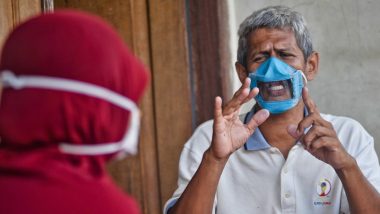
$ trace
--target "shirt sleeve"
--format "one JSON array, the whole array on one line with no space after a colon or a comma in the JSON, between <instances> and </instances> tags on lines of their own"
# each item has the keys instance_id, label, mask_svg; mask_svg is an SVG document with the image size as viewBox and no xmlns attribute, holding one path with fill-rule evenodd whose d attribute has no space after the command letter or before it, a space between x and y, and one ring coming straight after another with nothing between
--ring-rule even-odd
<instances>
[{"instance_id":1,"label":"shirt sleeve","mask_svg":"<svg viewBox=\"0 0 380 214\"><path fill-rule=\"evenodd\" d=\"M164 207L163 213L166 214L171 207L173 207L183 192L186 188L191 179L197 170L202 160L203 154L209 147L211 142L212 130L212 121L208 121L201 125L197 128L192 136L187 142L182 150L179 162L179 174L177 184L178 186L173 195L166 203ZM214 204L214 211L215 209L215 203Z\"/></svg>"},{"instance_id":2,"label":"shirt sleeve","mask_svg":"<svg viewBox=\"0 0 380 214\"><path fill-rule=\"evenodd\" d=\"M380 167L378 159L374 146L374 141L373 137L368 134L365 130L359 123L355 122L355 130L350 130L351 142L346 148L349 154L355 158L358 165L361 171L371 185L380 193ZM343 189L341 200L341 213L350 213L349 209L349 205L346 194Z\"/></svg>"}]
</instances>

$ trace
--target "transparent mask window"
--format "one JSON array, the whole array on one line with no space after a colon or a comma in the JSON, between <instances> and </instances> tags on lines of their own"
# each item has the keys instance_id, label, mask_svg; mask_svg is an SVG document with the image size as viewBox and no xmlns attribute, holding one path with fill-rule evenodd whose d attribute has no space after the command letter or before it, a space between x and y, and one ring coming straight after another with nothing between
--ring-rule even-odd
<instances>
[{"instance_id":1,"label":"transparent mask window","mask_svg":"<svg viewBox=\"0 0 380 214\"><path fill-rule=\"evenodd\" d=\"M294 97L291 78L287 80L268 82L262 82L258 81L257 84L260 91L261 92L259 92L264 101L280 101L284 100L291 99Z\"/></svg>"}]
</instances>

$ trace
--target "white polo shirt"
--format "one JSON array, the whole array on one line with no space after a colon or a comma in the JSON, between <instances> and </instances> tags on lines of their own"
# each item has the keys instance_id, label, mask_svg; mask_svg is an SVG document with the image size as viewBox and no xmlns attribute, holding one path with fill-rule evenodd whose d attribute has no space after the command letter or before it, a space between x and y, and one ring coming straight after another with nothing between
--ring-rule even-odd
<instances>
[{"instance_id":1,"label":"white polo shirt","mask_svg":"<svg viewBox=\"0 0 380 214\"><path fill-rule=\"evenodd\" d=\"M215 199L214 212L218 214L289 213L349 213L348 201L341 183L334 169L329 165L319 160L306 151L300 143L295 144L291 149L286 160L278 149L269 145L266 141L258 128L244 146L231 155L224 169L219 182ZM378 159L374 149L373 139L357 121L348 118L321 114L324 119L331 122L340 140L347 152L355 158L364 175L375 188L380 192L380 169ZM172 206L180 196L196 171L202 159L204 151L209 147L211 142L213 121L207 121L198 127L193 135L185 145L180 157L178 187L170 200L165 204L164 213ZM246 117L247 121L252 116L251 112Z\"/></svg>"}]
</instances>

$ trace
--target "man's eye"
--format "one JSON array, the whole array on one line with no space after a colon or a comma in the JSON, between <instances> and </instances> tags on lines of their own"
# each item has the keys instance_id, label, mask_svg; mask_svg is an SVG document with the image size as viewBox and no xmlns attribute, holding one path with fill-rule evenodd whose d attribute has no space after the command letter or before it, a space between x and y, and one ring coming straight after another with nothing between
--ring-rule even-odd
<instances>
[{"instance_id":1,"label":"man's eye","mask_svg":"<svg viewBox=\"0 0 380 214\"><path fill-rule=\"evenodd\" d=\"M253 60L253 62L258 63L265 61L266 57L262 56L257 56L259 57L255 57Z\"/></svg>"},{"instance_id":2,"label":"man's eye","mask_svg":"<svg viewBox=\"0 0 380 214\"><path fill-rule=\"evenodd\" d=\"M292 57L294 55L287 53L280 53L280 55L279 53L280 57L284 58L288 57Z\"/></svg>"}]
</instances>

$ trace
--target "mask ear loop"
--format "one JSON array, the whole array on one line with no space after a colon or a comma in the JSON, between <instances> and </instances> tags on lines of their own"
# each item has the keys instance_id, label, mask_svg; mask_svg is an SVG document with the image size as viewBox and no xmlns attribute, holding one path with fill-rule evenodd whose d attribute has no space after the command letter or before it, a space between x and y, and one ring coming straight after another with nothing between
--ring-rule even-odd
<instances>
[{"instance_id":1,"label":"mask ear loop","mask_svg":"<svg viewBox=\"0 0 380 214\"><path fill-rule=\"evenodd\" d=\"M140 112L137 108L137 110L132 110L130 115L130 119L129 123L128 128L125 135L119 144L122 148L118 150L120 151L115 157L115 159L120 160L124 158L129 155L134 155L138 152L137 151L138 146L137 146L140 128Z\"/></svg>"},{"instance_id":2,"label":"mask ear loop","mask_svg":"<svg viewBox=\"0 0 380 214\"><path fill-rule=\"evenodd\" d=\"M124 150L126 150L131 154L135 154L137 151L126 143L133 142L138 140L139 127L140 123L139 122L140 116L138 108L134 102L129 99L114 92L108 89L92 84L75 80L71 80L62 78L39 76L20 76L16 77L11 71L2 71L0 80L3 84L3 87L10 87L16 89L21 89L26 87L33 88L41 88L53 90L62 90L86 95L99 98L107 101L131 112L131 117L128 126L128 130L123 138L121 142L113 142L101 144L85 145L76 145L63 142L59 144L59 149L62 153L80 155L95 155L110 154Z\"/></svg>"},{"instance_id":3,"label":"mask ear loop","mask_svg":"<svg viewBox=\"0 0 380 214\"><path fill-rule=\"evenodd\" d=\"M308 81L304 73L300 70L298 70L301 74L305 81L305 85L307 85Z\"/></svg>"}]
</instances>

